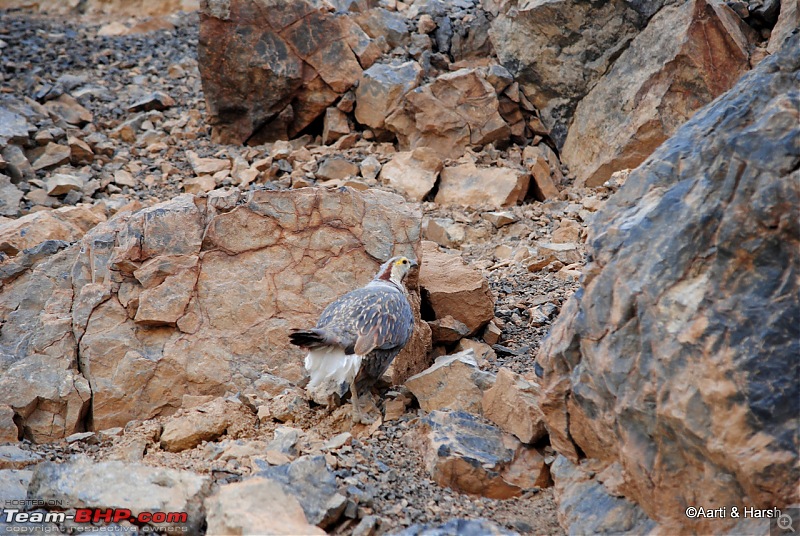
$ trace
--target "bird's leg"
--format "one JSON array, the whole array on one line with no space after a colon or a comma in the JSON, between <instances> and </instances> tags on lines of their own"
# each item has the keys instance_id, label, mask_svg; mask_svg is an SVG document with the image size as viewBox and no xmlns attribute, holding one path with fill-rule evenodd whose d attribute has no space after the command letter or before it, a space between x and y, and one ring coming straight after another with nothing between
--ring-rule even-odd
<instances>
[{"instance_id":1,"label":"bird's leg","mask_svg":"<svg viewBox=\"0 0 800 536\"><path fill-rule=\"evenodd\" d=\"M358 395L356 385L356 379L354 378L351 382L350 386L351 390L351 401L353 405L352 421L357 424L360 423L371 424L372 420L362 413L360 406L359 396Z\"/></svg>"}]
</instances>

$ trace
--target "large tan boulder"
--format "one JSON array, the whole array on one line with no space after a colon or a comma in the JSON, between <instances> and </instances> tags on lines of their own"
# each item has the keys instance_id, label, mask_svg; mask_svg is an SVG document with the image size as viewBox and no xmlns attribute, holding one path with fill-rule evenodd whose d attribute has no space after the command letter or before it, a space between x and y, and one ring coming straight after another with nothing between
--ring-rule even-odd
<instances>
[{"instance_id":1,"label":"large tan boulder","mask_svg":"<svg viewBox=\"0 0 800 536\"><path fill-rule=\"evenodd\" d=\"M485 144L508 138L511 130L499 113L499 103L496 92L488 80L485 72L479 69L463 69L441 75L431 82L407 93L401 107L385 119L386 128L396 134L400 148L406 150L424 146L432 148L444 157L457 158L463 154L466 147Z\"/></svg>"},{"instance_id":2,"label":"large tan boulder","mask_svg":"<svg viewBox=\"0 0 800 536\"><path fill-rule=\"evenodd\" d=\"M368 283L381 262L398 253L418 257L421 212L393 193L375 191L304 189L292 191L216 194L201 198L185 195L134 213L124 213L92 229L82 240L21 273L0 291L0 310L6 320L0 338L4 350L12 353L1 361L0 405L10 406L19 415L26 436L37 441L52 440L82 430L91 400L91 420L96 430L125 425L128 421L172 414L182 406L184 395L222 395L227 391L259 391L259 378L266 372L296 383L304 378L303 351L288 345L288 330L315 324L321 310L337 296ZM396 359L404 377L424 369L431 330L420 321L407 351Z\"/></svg>"},{"instance_id":3,"label":"large tan boulder","mask_svg":"<svg viewBox=\"0 0 800 536\"><path fill-rule=\"evenodd\" d=\"M618 482L614 488L661 525L659 533L747 534L732 516L687 518L686 505L715 506L782 509L798 503L797 422L800 406L798 319L800 315L800 281L795 275L800 258L800 173L797 141L800 137L800 115L797 105L797 80L800 73L800 35L795 35L774 55L764 60L726 93L692 117L642 165L631 172L625 184L592 218L587 244L591 261L584 270L583 289L568 300L536 357L543 369L541 406L548 424L552 446L574 463L584 459L598 475L609 469Z\"/></svg>"},{"instance_id":4,"label":"large tan boulder","mask_svg":"<svg viewBox=\"0 0 800 536\"><path fill-rule=\"evenodd\" d=\"M700 108L731 87L749 67L750 34L738 17L724 4L693 0L689 2L663 8L631 43L611 68L578 105L562 151L562 158L579 182L588 186L601 186L615 171L636 167Z\"/></svg>"},{"instance_id":5,"label":"large tan boulder","mask_svg":"<svg viewBox=\"0 0 800 536\"><path fill-rule=\"evenodd\" d=\"M434 312L437 319L450 316L464 324L471 335L476 333L494 317L494 300L488 283L479 270L469 267L460 257L440 252L438 247L434 242L422 241L422 257L423 261L420 272L420 285L423 297Z\"/></svg>"},{"instance_id":6,"label":"large tan boulder","mask_svg":"<svg viewBox=\"0 0 800 536\"><path fill-rule=\"evenodd\" d=\"M340 96L358 81L362 74L361 54L368 54L369 37L346 16L329 12L327 3L316 0L271 0L266 3L255 0L206 0L201 4L198 61L213 139L221 143L258 143L295 135L317 118Z\"/></svg>"},{"instance_id":7,"label":"large tan boulder","mask_svg":"<svg viewBox=\"0 0 800 536\"><path fill-rule=\"evenodd\" d=\"M530 181L530 175L513 168L503 167L478 167L470 160L457 165L445 167L441 170L439 189L435 198L436 202L443 205L460 205L476 208L480 207L494 209L513 206L522 201L526 196Z\"/></svg>"}]
</instances>

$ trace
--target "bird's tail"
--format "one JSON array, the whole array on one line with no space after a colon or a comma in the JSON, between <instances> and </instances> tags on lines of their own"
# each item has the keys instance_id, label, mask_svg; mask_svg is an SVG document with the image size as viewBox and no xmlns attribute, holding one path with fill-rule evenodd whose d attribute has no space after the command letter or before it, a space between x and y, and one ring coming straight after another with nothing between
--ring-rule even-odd
<instances>
[{"instance_id":1,"label":"bird's tail","mask_svg":"<svg viewBox=\"0 0 800 536\"><path fill-rule=\"evenodd\" d=\"M311 329L296 329L291 332L289 336L290 343L297 346L305 348L315 348L327 345L328 343L326 334L323 330L316 328Z\"/></svg>"}]
</instances>

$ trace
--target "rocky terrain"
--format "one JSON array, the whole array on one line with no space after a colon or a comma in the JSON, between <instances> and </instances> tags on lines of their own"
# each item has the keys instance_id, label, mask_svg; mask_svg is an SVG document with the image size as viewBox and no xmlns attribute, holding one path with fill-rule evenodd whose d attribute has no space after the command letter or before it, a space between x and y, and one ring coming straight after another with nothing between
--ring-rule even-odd
<instances>
[{"instance_id":1,"label":"rocky terrain","mask_svg":"<svg viewBox=\"0 0 800 536\"><path fill-rule=\"evenodd\" d=\"M800 352L797 276L800 137L796 80L800 47L796 6L774 2L610 2L598 6L564 0L544 7L511 1L300 1L262 10L258 1L206 1L197 6L179 2L132 7L99 2L38 6L42 12L13 8L0 12L0 498L31 512L124 507L134 512L187 512L189 533L359 534L539 534L670 531L741 533L764 529L755 519L711 525L682 515L702 494L711 505L785 507L796 502L798 368L788 358ZM391 368L371 409L375 425L351 425L348 404L326 409L304 392L303 352L287 344L288 329L310 325L331 299L370 280L380 262L398 253L422 259L419 279L408 282L417 321L413 338ZM169 524L121 521L106 529L170 532ZM680 482L666 482L677 466L689 467ZM86 528L65 520L57 528L69 534Z\"/></svg>"}]
</instances>

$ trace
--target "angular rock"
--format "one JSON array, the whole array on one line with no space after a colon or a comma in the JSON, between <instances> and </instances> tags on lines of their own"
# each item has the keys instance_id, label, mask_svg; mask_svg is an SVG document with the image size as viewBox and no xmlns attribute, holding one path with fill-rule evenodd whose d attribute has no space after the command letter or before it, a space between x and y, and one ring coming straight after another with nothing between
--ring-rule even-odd
<instances>
[{"instance_id":1,"label":"angular rock","mask_svg":"<svg viewBox=\"0 0 800 536\"><path fill-rule=\"evenodd\" d=\"M71 157L71 149L67 146L61 145L54 143L49 143L41 149L37 149L31 152L30 161L32 168L36 171L53 167L68 163Z\"/></svg>"},{"instance_id":2,"label":"angular rock","mask_svg":"<svg viewBox=\"0 0 800 536\"><path fill-rule=\"evenodd\" d=\"M59 117L69 124L81 127L93 121L93 114L88 110L78 103L76 99L67 93L61 95L58 99L48 101L43 105L49 112Z\"/></svg>"},{"instance_id":3,"label":"angular rock","mask_svg":"<svg viewBox=\"0 0 800 536\"><path fill-rule=\"evenodd\" d=\"M36 131L36 127L31 124L25 114L21 113L7 105L7 101L0 101L0 147L4 147L8 144L27 143L31 133Z\"/></svg>"},{"instance_id":4,"label":"angular rock","mask_svg":"<svg viewBox=\"0 0 800 536\"><path fill-rule=\"evenodd\" d=\"M38 463L43 460L42 456L34 452L23 449L15 445L10 445L6 446L0 446L0 470L9 469L22 469L31 465Z\"/></svg>"},{"instance_id":5,"label":"angular rock","mask_svg":"<svg viewBox=\"0 0 800 536\"><path fill-rule=\"evenodd\" d=\"M12 256L23 250L32 248L48 240L57 240L71 242L78 240L88 231L95 226L105 220L104 216L86 207L66 207L50 211L42 211L30 214L0 225L0 250Z\"/></svg>"},{"instance_id":6,"label":"angular rock","mask_svg":"<svg viewBox=\"0 0 800 536\"><path fill-rule=\"evenodd\" d=\"M76 165L91 164L94 159L94 153L89 145L79 138L70 135L67 140L70 150L70 160L72 164Z\"/></svg>"},{"instance_id":7,"label":"angular rock","mask_svg":"<svg viewBox=\"0 0 800 536\"><path fill-rule=\"evenodd\" d=\"M324 181L331 180L343 180L359 175L359 166L343 158L337 157L329 157L321 162L316 173L317 178Z\"/></svg>"},{"instance_id":8,"label":"angular rock","mask_svg":"<svg viewBox=\"0 0 800 536\"><path fill-rule=\"evenodd\" d=\"M348 119L346 114L335 107L329 107L325 113L323 133L322 140L325 145L333 142L345 135L350 134L351 131Z\"/></svg>"},{"instance_id":9,"label":"angular rock","mask_svg":"<svg viewBox=\"0 0 800 536\"><path fill-rule=\"evenodd\" d=\"M481 145L509 138L510 129L499 113L499 104L495 90L487 80L485 72L477 69L461 69L438 77L433 81L406 94L402 106L386 118L386 128L397 134L399 147L404 151L422 146L430 147L444 157L459 158L468 146Z\"/></svg>"},{"instance_id":10,"label":"angular rock","mask_svg":"<svg viewBox=\"0 0 800 536\"><path fill-rule=\"evenodd\" d=\"M500 228L515 222L519 220L516 215L509 211L494 211L492 212L486 212L481 214L481 218L482 218L488 221L496 228Z\"/></svg>"},{"instance_id":11,"label":"angular rock","mask_svg":"<svg viewBox=\"0 0 800 536\"><path fill-rule=\"evenodd\" d=\"M19 432L16 425L13 420L15 412L11 407L3 405L5 406L0 406L0 443L13 443L19 440Z\"/></svg>"},{"instance_id":12,"label":"angular rock","mask_svg":"<svg viewBox=\"0 0 800 536\"><path fill-rule=\"evenodd\" d=\"M619 463L623 480L618 489L662 526L662 533L733 531L736 518L688 519L684 507L699 496L708 505L779 507L797 503L796 417L800 412L798 317L800 285L795 274L799 257L800 155L797 146L800 133L796 91L800 65L800 35L793 35L779 52L763 61L728 92L697 113L637 169L594 216L587 243L592 262L585 269L584 288L567 302L537 357L543 369L541 404L554 448L575 463L579 457L594 461L596 472Z\"/></svg>"},{"instance_id":13,"label":"angular rock","mask_svg":"<svg viewBox=\"0 0 800 536\"><path fill-rule=\"evenodd\" d=\"M362 177L368 180L376 179L378 176L382 168L381 164L378 160L374 155L370 155L361 162L360 167L360 172Z\"/></svg>"},{"instance_id":14,"label":"angular rock","mask_svg":"<svg viewBox=\"0 0 800 536\"><path fill-rule=\"evenodd\" d=\"M454 222L451 218L431 218L426 221L424 229L424 237L429 240L445 248L458 248L466 239L466 225Z\"/></svg>"},{"instance_id":15,"label":"angular rock","mask_svg":"<svg viewBox=\"0 0 800 536\"><path fill-rule=\"evenodd\" d=\"M13 183L18 183L23 180L28 180L35 177L35 171L20 147L15 145L8 145L2 151L2 156L6 163L4 172L11 177Z\"/></svg>"},{"instance_id":16,"label":"angular rock","mask_svg":"<svg viewBox=\"0 0 800 536\"><path fill-rule=\"evenodd\" d=\"M220 171L231 169L231 161L227 159L209 158L203 158L193 151L187 151L186 154L188 160L192 168L196 175L211 175Z\"/></svg>"},{"instance_id":17,"label":"angular rock","mask_svg":"<svg viewBox=\"0 0 800 536\"><path fill-rule=\"evenodd\" d=\"M47 180L45 190L48 195L55 196L63 195L74 190L81 191L87 181L82 177L77 175L65 174L59 174L52 174Z\"/></svg>"},{"instance_id":18,"label":"angular rock","mask_svg":"<svg viewBox=\"0 0 800 536\"><path fill-rule=\"evenodd\" d=\"M165 423L160 442L162 448L170 452L178 452L193 448L202 442L215 440L224 433L237 419L248 421L252 424L256 421L251 411L242 404L228 399L218 399L191 410L178 417L173 417Z\"/></svg>"},{"instance_id":19,"label":"angular rock","mask_svg":"<svg viewBox=\"0 0 800 536\"><path fill-rule=\"evenodd\" d=\"M19 215L19 204L24 194L11 182L11 178L4 174L0 173L0 216L11 216L13 217Z\"/></svg>"},{"instance_id":20,"label":"angular rock","mask_svg":"<svg viewBox=\"0 0 800 536\"><path fill-rule=\"evenodd\" d=\"M37 465L28 488L28 500L45 501L41 504L63 504L73 508L128 508L134 517L143 512L188 512L188 521L184 523L169 521L157 525L166 529L184 527L196 534L204 520L202 500L208 495L211 485L210 478L191 472L112 461L95 463L81 459L60 464L48 462ZM110 487L107 482L116 482Z\"/></svg>"},{"instance_id":21,"label":"angular rock","mask_svg":"<svg viewBox=\"0 0 800 536\"><path fill-rule=\"evenodd\" d=\"M393 49L408 44L410 33L404 16L399 13L379 7L378 8L370 9L356 17L355 21L371 38L376 39L383 38L388 46Z\"/></svg>"},{"instance_id":22,"label":"angular rock","mask_svg":"<svg viewBox=\"0 0 800 536\"><path fill-rule=\"evenodd\" d=\"M0 362L0 405L10 406L18 413L25 435L40 442L80 432L91 400L92 421L96 430L124 425L131 420L170 415L183 405L184 395L235 392L261 392L259 379L265 370L295 383L304 379L303 350L290 348L286 334L293 327L313 325L323 308L340 295L371 280L381 260L400 254L417 257L421 212L389 192L330 191L311 189L234 195L230 210L218 211L209 200L186 195L136 212L124 212L96 227L77 244L49 256L18 275L0 291L0 314L6 321L0 334L0 346L6 354ZM9 256L54 237L52 229L64 234L58 239L73 242L102 218L84 207L37 213L0 225L0 244ZM400 375L417 372L428 364L429 326L419 320L411 344L394 360ZM145 312L136 321L139 307L164 315ZM186 303L181 315L171 304ZM185 273L197 271L196 284ZM78 373L78 339L81 361ZM29 225L36 220L48 225Z\"/></svg>"},{"instance_id":23,"label":"angular rock","mask_svg":"<svg viewBox=\"0 0 800 536\"><path fill-rule=\"evenodd\" d=\"M129 112L136 112L156 110L164 110L176 105L176 103L174 99L165 93L160 91L155 91L139 99L131 105L128 109Z\"/></svg>"},{"instance_id":24,"label":"angular rock","mask_svg":"<svg viewBox=\"0 0 800 536\"><path fill-rule=\"evenodd\" d=\"M492 374L481 371L477 366L475 354L470 350L452 355L439 356L431 367L422 372L407 379L405 384L417 399L422 409L428 412L439 410L461 410L471 413L480 414L483 393L493 385L494 379Z\"/></svg>"},{"instance_id":25,"label":"angular rock","mask_svg":"<svg viewBox=\"0 0 800 536\"><path fill-rule=\"evenodd\" d=\"M459 205L477 208L482 207L498 208L513 206L522 201L527 193L530 179L529 175L512 168L498 167L478 167L471 161L456 166L446 167L441 171L439 189L435 198L436 203L447 205Z\"/></svg>"},{"instance_id":26,"label":"angular rock","mask_svg":"<svg viewBox=\"0 0 800 536\"><path fill-rule=\"evenodd\" d=\"M789 2L781 2L778 21L772 31L767 47L767 51L771 54L776 53L796 28L800 27L800 9L796 2L787 1Z\"/></svg>"},{"instance_id":27,"label":"angular rock","mask_svg":"<svg viewBox=\"0 0 800 536\"><path fill-rule=\"evenodd\" d=\"M422 79L422 69L417 62L410 61L398 65L386 64L377 64L364 71L355 92L356 103L355 110L355 118L360 123L374 129L385 129L385 120L402 102L403 97L410 91L419 85Z\"/></svg>"},{"instance_id":28,"label":"angular rock","mask_svg":"<svg viewBox=\"0 0 800 536\"><path fill-rule=\"evenodd\" d=\"M267 534L292 536L297 535L324 535L325 531L309 523L297 499L283 490L281 485L267 478L253 477L244 481L220 486L219 490L204 501L208 525L207 532L211 534Z\"/></svg>"},{"instance_id":29,"label":"angular rock","mask_svg":"<svg viewBox=\"0 0 800 536\"><path fill-rule=\"evenodd\" d=\"M496 499L505 499L520 495L527 489L547 486L550 478L548 469L541 454L536 450L523 446L517 439L493 426L480 422L477 416L461 411L449 412L435 411L420 420L418 431L420 438L419 447L427 470L438 484L458 491Z\"/></svg>"},{"instance_id":30,"label":"angular rock","mask_svg":"<svg viewBox=\"0 0 800 536\"><path fill-rule=\"evenodd\" d=\"M432 340L433 344L439 344L443 343L448 344L457 342L461 339L469 334L469 329L461 322L448 315L447 317L427 322L432 331Z\"/></svg>"},{"instance_id":31,"label":"angular rock","mask_svg":"<svg viewBox=\"0 0 800 536\"><path fill-rule=\"evenodd\" d=\"M499 368L494 385L483 393L482 406L483 415L498 426L504 431L514 435L524 443L534 443L547 435L544 417L538 403L540 392L539 386L526 380L507 368Z\"/></svg>"},{"instance_id":32,"label":"angular rock","mask_svg":"<svg viewBox=\"0 0 800 536\"><path fill-rule=\"evenodd\" d=\"M439 154L431 148L425 147L420 147L412 151L396 153L381 169L380 178L382 182L398 192L411 201L422 201L434 187L439 174L443 167L443 163Z\"/></svg>"},{"instance_id":33,"label":"angular rock","mask_svg":"<svg viewBox=\"0 0 800 536\"><path fill-rule=\"evenodd\" d=\"M563 147L562 157L581 185L600 186L616 171L637 166L697 110L731 87L749 67L748 39L739 27L726 25L722 17L730 14L728 6L708 3L704 0L693 0L689 3L665 7L630 44L607 74L597 83L576 108L575 117Z\"/></svg>"},{"instance_id":34,"label":"angular rock","mask_svg":"<svg viewBox=\"0 0 800 536\"><path fill-rule=\"evenodd\" d=\"M542 114L542 118L558 145L563 144L574 107L609 68L620 53L647 23L648 19L664 4L664 0L649 0L634 3L618 0L598 3L584 2L580 0L559 0L544 2L526 2L518 0L499 0L496 4L498 13L491 24L490 37L500 62L509 70L533 104Z\"/></svg>"},{"instance_id":35,"label":"angular rock","mask_svg":"<svg viewBox=\"0 0 800 536\"><path fill-rule=\"evenodd\" d=\"M307 126L360 78L362 68L352 48L367 54L368 43L353 32L351 23L345 16L328 12L325 3L309 0L275 0L267 10L257 0L234 0L230 2L203 2L200 14L200 32L198 46L198 62L214 140L221 143L260 143L295 135Z\"/></svg>"},{"instance_id":36,"label":"angular rock","mask_svg":"<svg viewBox=\"0 0 800 536\"><path fill-rule=\"evenodd\" d=\"M523 152L523 159L525 164L530 172L534 185L534 197L538 200L542 201L558 197L559 191L551 176L551 166L544 149L540 146L526 146Z\"/></svg>"},{"instance_id":37,"label":"angular rock","mask_svg":"<svg viewBox=\"0 0 800 536\"><path fill-rule=\"evenodd\" d=\"M290 464L272 467L260 472L256 476L267 478L278 483L286 494L297 499L301 506L309 523L324 529L338 520L345 508L346 498L338 492L338 487L334 475L327 467L324 456L303 456Z\"/></svg>"},{"instance_id":38,"label":"angular rock","mask_svg":"<svg viewBox=\"0 0 800 536\"><path fill-rule=\"evenodd\" d=\"M441 253L433 242L424 241L422 245L423 259L420 274L420 286L425 300L438 318L450 316L466 325L471 336L476 333L494 317L494 299L489 288L489 284L479 271L468 266L460 257Z\"/></svg>"}]
</instances>

